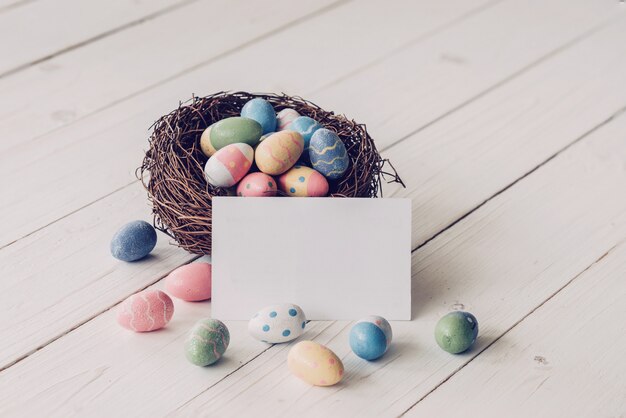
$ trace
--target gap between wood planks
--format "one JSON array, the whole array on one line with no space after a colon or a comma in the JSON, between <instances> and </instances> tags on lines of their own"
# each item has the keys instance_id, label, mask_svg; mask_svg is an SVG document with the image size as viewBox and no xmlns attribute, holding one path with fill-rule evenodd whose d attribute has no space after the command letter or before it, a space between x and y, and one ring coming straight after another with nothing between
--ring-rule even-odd
<instances>
[{"instance_id":1,"label":"gap between wood planks","mask_svg":"<svg viewBox=\"0 0 626 418\"><path fill-rule=\"evenodd\" d=\"M547 303L557 296L577 279L594 266L600 262L616 248L626 242L626 238L616 244L578 273L548 297L503 332L481 350L474 355L466 362L456 369L444 379L441 381L397 417L401 417L407 414L412 409L447 382L455 375L467 366L479 356L500 340ZM552 159L553 155L548 161Z\"/></svg>"},{"instance_id":2,"label":"gap between wood planks","mask_svg":"<svg viewBox=\"0 0 626 418\"><path fill-rule=\"evenodd\" d=\"M31 3L35 1L35 0L19 0L17 1L0 7L0 13L3 13L22 6Z\"/></svg>"},{"instance_id":3,"label":"gap between wood planks","mask_svg":"<svg viewBox=\"0 0 626 418\"><path fill-rule=\"evenodd\" d=\"M117 33L141 24L159 17L163 15L178 9L183 8L200 0L182 0L180 3L174 4L152 13L144 16L138 19L108 30L79 42L75 43L39 58L17 66L8 70L0 74L0 79L4 78L33 66L44 62L97 41L108 37ZM16 7L34 1L32 0L26 0L23 2L8 6L10 8ZM8 9L0 9L1 13Z\"/></svg>"}]
</instances>

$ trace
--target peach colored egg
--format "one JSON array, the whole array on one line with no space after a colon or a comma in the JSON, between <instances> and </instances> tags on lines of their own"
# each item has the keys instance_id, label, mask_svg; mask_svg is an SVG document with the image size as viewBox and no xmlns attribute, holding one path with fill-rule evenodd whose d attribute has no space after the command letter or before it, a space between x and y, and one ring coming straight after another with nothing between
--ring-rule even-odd
<instances>
[{"instance_id":1,"label":"peach colored egg","mask_svg":"<svg viewBox=\"0 0 626 418\"><path fill-rule=\"evenodd\" d=\"M325 177L315 170L305 166L296 165L278 178L278 185L280 190L284 192L289 196L296 197L319 197L328 195L329 185Z\"/></svg>"},{"instance_id":2,"label":"peach colored egg","mask_svg":"<svg viewBox=\"0 0 626 418\"><path fill-rule=\"evenodd\" d=\"M312 385L319 386L330 386L336 384L342 379L344 372L343 364L336 354L326 347L313 341L301 341L293 346L288 354L288 366L291 372L299 378Z\"/></svg>"},{"instance_id":3,"label":"peach colored egg","mask_svg":"<svg viewBox=\"0 0 626 418\"><path fill-rule=\"evenodd\" d=\"M206 300L211 298L211 287L212 275L211 264L203 262L198 262L185 265L178 268L171 272L165 279L165 289L174 297L187 301L199 301Z\"/></svg>"},{"instance_id":4,"label":"peach colored egg","mask_svg":"<svg viewBox=\"0 0 626 418\"><path fill-rule=\"evenodd\" d=\"M207 162L205 166L205 173L208 183L217 187L230 187L234 185L247 174L251 166L254 156L254 151L250 145L242 143L234 143L226 146L218 150Z\"/></svg>"},{"instance_id":5,"label":"peach colored egg","mask_svg":"<svg viewBox=\"0 0 626 418\"><path fill-rule=\"evenodd\" d=\"M237 187L237 195L245 197L266 197L275 196L277 191L277 186L275 180L270 176L261 172L255 172L247 175L241 180Z\"/></svg>"},{"instance_id":6,"label":"peach colored egg","mask_svg":"<svg viewBox=\"0 0 626 418\"><path fill-rule=\"evenodd\" d=\"M296 132L287 130L274 133L262 141L257 147L255 153L255 161L260 171L270 175L278 175L284 173L296 163L302 154L304 147L304 141L301 135Z\"/></svg>"},{"instance_id":7,"label":"peach colored egg","mask_svg":"<svg viewBox=\"0 0 626 418\"><path fill-rule=\"evenodd\" d=\"M156 330L162 328L169 322L173 315L174 307L172 300L167 294L159 290L144 290L128 297L120 306L117 315L117 320L119 324L128 329L137 332L146 332Z\"/></svg>"}]
</instances>

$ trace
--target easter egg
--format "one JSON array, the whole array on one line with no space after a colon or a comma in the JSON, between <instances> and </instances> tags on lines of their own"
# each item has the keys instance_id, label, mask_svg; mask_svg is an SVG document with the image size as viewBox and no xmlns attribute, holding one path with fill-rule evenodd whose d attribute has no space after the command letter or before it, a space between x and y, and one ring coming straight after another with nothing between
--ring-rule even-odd
<instances>
[{"instance_id":1,"label":"easter egg","mask_svg":"<svg viewBox=\"0 0 626 418\"><path fill-rule=\"evenodd\" d=\"M309 156L312 167L329 179L335 180L340 178L347 171L349 164L349 157L346 149L343 143L336 133L324 128L322 128L315 131L312 136L309 147Z\"/></svg>"},{"instance_id":2,"label":"easter egg","mask_svg":"<svg viewBox=\"0 0 626 418\"><path fill-rule=\"evenodd\" d=\"M136 332L148 332L162 328L169 322L173 315L174 311L174 306L170 297L165 293L159 290L144 290L128 297L123 301L118 310L117 315L117 321L123 327Z\"/></svg>"},{"instance_id":3,"label":"easter egg","mask_svg":"<svg viewBox=\"0 0 626 418\"><path fill-rule=\"evenodd\" d=\"M149 254L154 248L157 242L157 235L153 225L141 220L136 220L125 225L115 233L110 244L110 251L114 258L124 261L135 261L143 258Z\"/></svg>"},{"instance_id":4,"label":"easter egg","mask_svg":"<svg viewBox=\"0 0 626 418\"><path fill-rule=\"evenodd\" d=\"M374 360L382 356L387 350L391 342L392 336L392 332L390 324L384 318L377 316L370 316L359 321L353 326L350 332L349 341L352 351L358 356L366 360Z\"/></svg>"},{"instance_id":5,"label":"easter egg","mask_svg":"<svg viewBox=\"0 0 626 418\"><path fill-rule=\"evenodd\" d=\"M294 345L290 350L288 354L288 367L293 374L311 385L322 386L330 386L339 382L343 378L344 368L342 362L331 350L322 345L312 341L301 341Z\"/></svg>"},{"instance_id":6,"label":"easter egg","mask_svg":"<svg viewBox=\"0 0 626 418\"><path fill-rule=\"evenodd\" d=\"M276 132L270 132L268 133L267 133L261 136L260 140L258 141L260 142L264 140Z\"/></svg>"},{"instance_id":7,"label":"easter egg","mask_svg":"<svg viewBox=\"0 0 626 418\"><path fill-rule=\"evenodd\" d=\"M244 177L251 167L254 156L254 151L250 145L242 143L234 143L226 146L215 153L207 162L205 166L205 173L208 183L216 187L231 187Z\"/></svg>"},{"instance_id":8,"label":"easter egg","mask_svg":"<svg viewBox=\"0 0 626 418\"><path fill-rule=\"evenodd\" d=\"M319 197L328 195L329 185L325 177L316 171L308 167L297 165L278 178L278 186L281 191L285 192L288 196L297 197Z\"/></svg>"},{"instance_id":9,"label":"easter egg","mask_svg":"<svg viewBox=\"0 0 626 418\"><path fill-rule=\"evenodd\" d=\"M219 360L225 352L230 342L230 334L228 329L225 324L216 319L202 319L195 324L191 330L185 342L184 347L186 358L192 363L199 366L207 366L212 364Z\"/></svg>"},{"instance_id":10,"label":"easter egg","mask_svg":"<svg viewBox=\"0 0 626 418\"><path fill-rule=\"evenodd\" d=\"M248 330L253 337L258 340L269 343L281 343L293 340L302 334L306 325L306 318L303 311L299 306L292 304L282 304L269 306L262 309L253 316L248 325Z\"/></svg>"},{"instance_id":11,"label":"easter egg","mask_svg":"<svg viewBox=\"0 0 626 418\"><path fill-rule=\"evenodd\" d=\"M237 195L247 197L266 197L275 196L277 191L277 186L275 180L270 176L261 172L255 172L247 175L240 181L237 187Z\"/></svg>"},{"instance_id":12,"label":"easter egg","mask_svg":"<svg viewBox=\"0 0 626 418\"><path fill-rule=\"evenodd\" d=\"M243 107L241 112L241 116L257 121L261 125L263 134L265 134L276 130L277 123L276 114L272 105L267 101L261 98L256 98L247 102Z\"/></svg>"},{"instance_id":13,"label":"easter egg","mask_svg":"<svg viewBox=\"0 0 626 418\"><path fill-rule=\"evenodd\" d=\"M302 154L304 146L304 142L300 133L287 130L275 133L264 140L257 146L255 153L255 161L260 171L270 175L278 175L284 173L296 163Z\"/></svg>"},{"instance_id":14,"label":"easter egg","mask_svg":"<svg viewBox=\"0 0 626 418\"><path fill-rule=\"evenodd\" d=\"M292 121L289 129L300 133L303 138L304 142L304 152L308 152L308 150L311 138L315 131L322 128L322 125L313 119L309 117L305 116L301 116Z\"/></svg>"},{"instance_id":15,"label":"easter egg","mask_svg":"<svg viewBox=\"0 0 626 418\"><path fill-rule=\"evenodd\" d=\"M444 350L450 353L455 354L463 352L470 348L474 343L478 334L478 323L476 317L470 313L461 311L455 311L443 316L438 322L435 329L435 338L438 345Z\"/></svg>"},{"instance_id":16,"label":"easter egg","mask_svg":"<svg viewBox=\"0 0 626 418\"><path fill-rule=\"evenodd\" d=\"M293 121L301 115L295 110L290 108L286 108L278 112L277 117L277 130L280 131L288 129Z\"/></svg>"},{"instance_id":17,"label":"easter egg","mask_svg":"<svg viewBox=\"0 0 626 418\"><path fill-rule=\"evenodd\" d=\"M259 141L262 134L262 127L258 122L252 119L243 117L230 117L219 121L206 128L202 134L200 140L200 145L203 152L206 156L212 156L219 150L230 144L239 143L245 143L251 146L255 146Z\"/></svg>"},{"instance_id":18,"label":"easter egg","mask_svg":"<svg viewBox=\"0 0 626 418\"><path fill-rule=\"evenodd\" d=\"M197 262L184 265L172 271L165 279L165 289L174 297L187 301L199 301L206 300L211 298L211 293L212 275L211 264L203 262Z\"/></svg>"}]
</instances>

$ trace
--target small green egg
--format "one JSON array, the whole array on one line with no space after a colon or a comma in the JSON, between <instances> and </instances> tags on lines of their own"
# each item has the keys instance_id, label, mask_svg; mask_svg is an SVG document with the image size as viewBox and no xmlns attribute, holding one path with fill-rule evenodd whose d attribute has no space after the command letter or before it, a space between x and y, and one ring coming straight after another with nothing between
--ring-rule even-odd
<instances>
[{"instance_id":1,"label":"small green egg","mask_svg":"<svg viewBox=\"0 0 626 418\"><path fill-rule=\"evenodd\" d=\"M230 337L228 329L221 321L214 319L204 319L197 322L192 329L185 343L185 354L188 360L192 363L199 366L206 366L214 363L221 358L229 345Z\"/></svg>"},{"instance_id":2,"label":"small green egg","mask_svg":"<svg viewBox=\"0 0 626 418\"><path fill-rule=\"evenodd\" d=\"M457 354L465 351L473 345L478 335L478 321L471 313L459 311L455 311L447 314L438 321L435 330L435 338L438 345L444 350L453 354Z\"/></svg>"}]
</instances>

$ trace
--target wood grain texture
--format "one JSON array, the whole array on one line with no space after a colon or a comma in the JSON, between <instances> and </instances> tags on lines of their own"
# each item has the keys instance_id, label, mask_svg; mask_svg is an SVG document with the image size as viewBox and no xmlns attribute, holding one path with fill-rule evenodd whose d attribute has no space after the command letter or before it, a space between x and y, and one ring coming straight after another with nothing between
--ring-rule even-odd
<instances>
[{"instance_id":1,"label":"wood grain texture","mask_svg":"<svg viewBox=\"0 0 626 418\"><path fill-rule=\"evenodd\" d=\"M179 93L175 86L170 86L166 91L170 100L158 112L152 107L162 92L142 98L141 102L130 102L102 113L100 118L77 123L72 131L59 131L51 137L38 141L38 147L27 143L25 154L12 152L3 155L0 171L19 172L15 180L2 179L3 190L17 198L6 202L0 210L19 216L19 208L12 204L26 198L25 189L37 190L46 205L33 207L31 221L44 222L51 211L70 215L0 250L0 274L10 279L0 283L0 287L4 292L0 297L11 314L2 320L7 322L0 329L10 343L0 349L0 364L5 367L80 324L130 294L152 283L175 267L190 260L192 256L166 245L167 238L162 235L157 259L147 260L141 269L115 261L108 255L108 241L115 230L130 219L147 217L150 213L145 193L134 179L134 168L141 159L146 134L145 129L156 114L166 112ZM71 206L82 187L113 194L103 198L91 195L99 201L85 208ZM374 22L381 8L372 3L362 13ZM336 9L330 23L338 23L350 15L350 10ZM278 55L284 45L275 43L274 49L265 49L265 45L259 45L263 52ZM67 193L74 197L57 202L55 195ZM416 37L433 26L425 24L416 33ZM109 162L103 169L93 164L105 160ZM122 117L118 125L108 126L112 119ZM19 254L27 254L27 258L11 263ZM236 80L241 75L231 72L230 78L221 80ZM321 28L330 22L322 20L313 26ZM12 223L1 228L25 227ZM446 21L443 15L431 23ZM353 60L343 60L342 65L351 65ZM41 261L33 265L28 260L33 258ZM438 15L425 14L423 20ZM377 48L382 51L385 46L382 42ZM298 38L307 32L297 32ZM123 183L116 184L117 179L123 179ZM456 10L449 18L457 17ZM20 154L29 160L20 160ZM79 188L76 180L82 180ZM333 77L337 71L327 75ZM354 45L359 41L355 36ZM77 175L86 172L90 175Z\"/></svg>"},{"instance_id":2,"label":"wood grain texture","mask_svg":"<svg viewBox=\"0 0 626 418\"><path fill-rule=\"evenodd\" d=\"M243 78L231 68L247 68L270 51L278 54L289 47L294 39L302 39L302 48L290 55L297 61L317 52L326 41L333 42L347 30L338 24L352 14L350 9L338 8L287 33L272 37L208 66L199 68L183 77L140 95L57 132L23 144L0 156L0 175L3 193L11 197L6 206L20 218L15 224L5 226L0 243L5 245L129 183L134 177L133 170L140 160L145 144L146 128L159 115L168 112L181 96L181 91L193 91L200 85L214 85L198 93L204 94L232 86L250 90L289 91L292 86L302 83L303 75L292 71L277 61L268 61L262 72L252 73ZM471 85L472 89L447 90L436 108L432 105L415 107L412 115L403 122L412 126L401 132L381 134L376 141L381 148L423 127L422 123L444 115L466 101L523 68L532 60L553 52L615 14L614 8L592 8L595 12L587 10L588 2L574 3L568 2L567 13L553 9L554 18L565 19L568 15L571 21L560 22L566 30L555 31L546 23L534 32L540 47L510 57L502 63L499 58L502 49L517 47L519 38L526 37L534 16L531 12L506 15L511 22L506 32L502 33L501 22L496 19L504 13L486 15L492 7L473 15L433 37L418 43L420 47L410 49L403 57L414 62L413 67L426 66L432 78L419 78L425 85ZM307 97L327 108L340 111L366 103L381 103L379 111L364 120L374 132L398 111L393 95L407 95L407 84L415 79L414 71L404 73L400 84L390 84L387 90L373 92L366 100L360 96L365 81L344 91L338 83L329 88L337 93L326 93L326 99L312 91ZM452 72L445 70L450 65L439 60L442 49L434 55L437 59L425 61L416 57L432 55L433 45L437 46L442 36L448 44L480 54L480 60L493 60L476 74L491 74L473 79L471 67L461 67ZM353 70L354 60L351 56L341 60L337 58L334 66L312 66L304 76L310 86L322 85ZM375 44L366 41L379 38L374 31L370 38L352 37L350 45L356 56L368 56ZM33 213L25 208L33 208L34 188L50 203L52 210ZM356 25L360 32L365 22L374 25L379 19L380 9L371 8ZM474 37L475 27L481 27L485 31L495 25L489 39ZM103 179L94 181L76 174L84 171L86 166ZM309 33L323 33L322 28L336 28L336 32L330 32L321 40L308 37ZM43 157L52 153L68 163L60 167ZM347 97L357 97L352 105L331 100L328 96ZM370 76L377 78L385 77L377 66ZM114 164L128 169L110 170ZM127 151L120 155L117 147L124 147ZM411 94L420 96L419 90L412 90ZM484 43L492 39L497 41L492 45ZM515 11L519 2L511 2ZM358 112L349 116L367 116ZM20 187L16 187L16 178L20 178ZM83 156L75 162L74 154ZM416 117L423 112L426 116L422 119ZM514 22L524 23L513 27Z\"/></svg>"},{"instance_id":3,"label":"wood grain texture","mask_svg":"<svg viewBox=\"0 0 626 418\"><path fill-rule=\"evenodd\" d=\"M626 274L626 246L623 242L612 249L599 261L573 280L572 284L558 293L471 362L452 378L409 411L405 417L444 416L458 416L458 410L469 416L546 417L621 417L626 409L626 362L622 360L626 349L626 311L624 278Z\"/></svg>"},{"instance_id":4,"label":"wood grain texture","mask_svg":"<svg viewBox=\"0 0 626 418\"><path fill-rule=\"evenodd\" d=\"M339 386L328 388L312 388L290 375L284 364L289 346L279 345L268 349L248 337L244 322L229 321L236 351L228 361L236 368L198 369L198 378L183 365L179 332L185 326L167 327L178 332L151 333L145 339L134 336L131 344L114 320L113 313L108 312L85 324L0 374L12 384L10 390L0 393L0 414L33 414L44 409L58 416L94 413L112 402L122 400L129 415L146 415L171 411L184 416L216 414L236 416L293 415L311 416L322 413L394 416L403 412L458 369L586 268L599 260L626 235L626 198L617 192L626 186L626 152L621 134L626 127L626 116L622 115L573 146L419 250L413 255L413 322L394 322L394 344L390 352L380 361L368 364L351 354L347 344L348 322L316 324L310 337L329 346L342 358L346 367L346 380ZM448 310L460 308L475 312L481 324L481 335L474 350L464 355L452 356L440 350L433 341L432 332L436 320Z\"/></svg>"},{"instance_id":5,"label":"wood grain texture","mask_svg":"<svg viewBox=\"0 0 626 418\"><path fill-rule=\"evenodd\" d=\"M159 0L151 1L115 0L104 2L89 2L77 0L39 1L26 3L21 7L15 7L9 12L0 14L0 57L0 78L20 70L36 62L40 62L55 55L78 47L127 27L135 25L188 3L191 0ZM53 67L44 65L49 71L53 71ZM0 11L4 7L0 3Z\"/></svg>"},{"instance_id":6,"label":"wood grain texture","mask_svg":"<svg viewBox=\"0 0 626 418\"><path fill-rule=\"evenodd\" d=\"M347 343L350 326L343 326L339 333L323 340L344 362L346 376L340 385L328 388L311 387L291 375L285 365L287 350L281 347L272 348L177 411L179 416L244 416L259 415L311 417L331 413L337 416L398 416L473 358L592 264L601 262L604 254L626 237L626 196L615 192L626 187L626 151L622 134L626 126L626 114L611 123L563 153L416 252L413 258L413 322L392 322L394 338L390 351L379 361L367 363L352 354ZM442 351L434 341L433 332L437 319L453 308L467 310L477 315L481 331L476 345L470 352L455 356ZM617 397L608 408L615 409L624 402ZM612 361L621 361L621 351L615 350Z\"/></svg>"}]
</instances>

